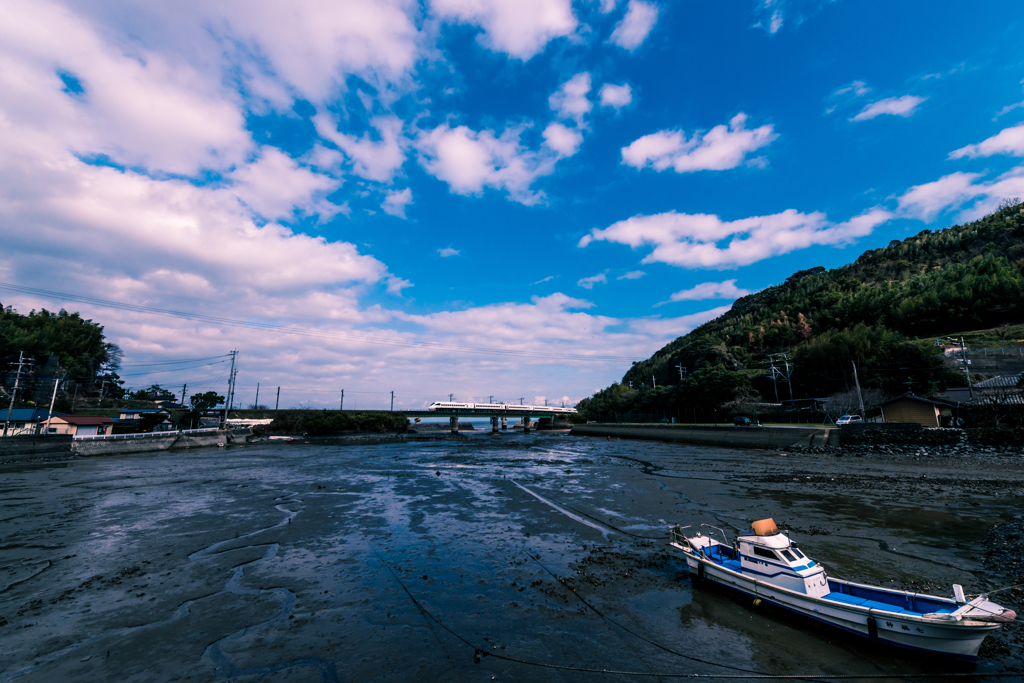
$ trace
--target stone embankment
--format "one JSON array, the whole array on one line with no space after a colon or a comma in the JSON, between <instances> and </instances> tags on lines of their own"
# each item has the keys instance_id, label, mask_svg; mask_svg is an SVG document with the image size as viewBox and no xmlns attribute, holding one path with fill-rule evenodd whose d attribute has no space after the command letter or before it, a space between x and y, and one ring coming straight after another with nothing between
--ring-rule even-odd
<instances>
[{"instance_id":1,"label":"stone embankment","mask_svg":"<svg viewBox=\"0 0 1024 683\"><path fill-rule=\"evenodd\" d=\"M570 435L581 436L612 437L726 447L758 449L801 446L809 448L826 447L830 445L831 436L836 430L832 428L799 426L735 427L730 425L714 426L639 424L588 423L572 425Z\"/></svg>"},{"instance_id":2,"label":"stone embankment","mask_svg":"<svg viewBox=\"0 0 1024 683\"><path fill-rule=\"evenodd\" d=\"M244 437L222 430L190 430L183 432L151 433L135 435L121 435L91 439L75 439L69 435L21 436L0 439L0 463L17 461L58 459L70 457L86 457L121 454L153 452L222 446L234 440L244 442Z\"/></svg>"}]
</instances>

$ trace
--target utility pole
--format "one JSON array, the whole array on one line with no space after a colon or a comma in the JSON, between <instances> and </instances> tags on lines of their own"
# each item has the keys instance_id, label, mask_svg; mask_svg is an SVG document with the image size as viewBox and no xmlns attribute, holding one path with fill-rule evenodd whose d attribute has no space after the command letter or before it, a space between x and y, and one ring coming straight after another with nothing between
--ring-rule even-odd
<instances>
[{"instance_id":1,"label":"utility pole","mask_svg":"<svg viewBox=\"0 0 1024 683\"><path fill-rule=\"evenodd\" d=\"M52 417L53 411L53 405L55 401L56 394L61 380L54 378L54 388L49 407L48 417L44 429L44 435L49 433L48 432L50 421Z\"/></svg>"},{"instance_id":2,"label":"utility pole","mask_svg":"<svg viewBox=\"0 0 1024 683\"><path fill-rule=\"evenodd\" d=\"M72 413L74 413L76 400L77 398L77 390L78 386L76 382L72 403Z\"/></svg>"},{"instance_id":3,"label":"utility pole","mask_svg":"<svg viewBox=\"0 0 1024 683\"><path fill-rule=\"evenodd\" d=\"M680 380L684 379L687 373L687 368L681 365L681 364L677 364L676 368L679 374Z\"/></svg>"},{"instance_id":4,"label":"utility pole","mask_svg":"<svg viewBox=\"0 0 1024 683\"><path fill-rule=\"evenodd\" d=\"M258 399L260 386L260 384L258 381L256 392L256 396L254 405L254 409L258 409L259 407Z\"/></svg>"},{"instance_id":5,"label":"utility pole","mask_svg":"<svg viewBox=\"0 0 1024 683\"><path fill-rule=\"evenodd\" d=\"M489 399L488 403L490 404L493 404L493 395L491 395L490 394Z\"/></svg>"},{"instance_id":6,"label":"utility pole","mask_svg":"<svg viewBox=\"0 0 1024 683\"><path fill-rule=\"evenodd\" d=\"M853 372L855 380L858 396L862 420L865 416L865 408L859 383L859 379L857 373L855 362L851 361L853 368Z\"/></svg>"},{"instance_id":7,"label":"utility pole","mask_svg":"<svg viewBox=\"0 0 1024 683\"><path fill-rule=\"evenodd\" d=\"M233 349L230 353L231 357L231 364L229 372L229 378L227 394L225 401L224 417L223 418L222 427L226 428L227 424L228 414L231 408L233 388L234 389L236 357L237 351Z\"/></svg>"},{"instance_id":8,"label":"utility pole","mask_svg":"<svg viewBox=\"0 0 1024 683\"><path fill-rule=\"evenodd\" d=\"M656 388L656 379L654 375L652 373L652 388Z\"/></svg>"},{"instance_id":9,"label":"utility pole","mask_svg":"<svg viewBox=\"0 0 1024 683\"><path fill-rule=\"evenodd\" d=\"M181 405L184 406L186 405L187 397L187 383L183 384L182 394Z\"/></svg>"},{"instance_id":10,"label":"utility pole","mask_svg":"<svg viewBox=\"0 0 1024 683\"><path fill-rule=\"evenodd\" d=\"M277 389L277 397L275 403L275 411L278 410L279 406L280 389L280 385ZM343 390L342 392L342 399L343 397Z\"/></svg>"},{"instance_id":11,"label":"utility pole","mask_svg":"<svg viewBox=\"0 0 1024 683\"><path fill-rule=\"evenodd\" d=\"M520 405L524 405L523 404L524 397L520 397L519 399L520 401Z\"/></svg>"},{"instance_id":12,"label":"utility pole","mask_svg":"<svg viewBox=\"0 0 1024 683\"><path fill-rule=\"evenodd\" d=\"M970 361L967 358L965 344L962 336L960 339L961 347L962 362L964 369L969 391L970 398L973 400L973 390L970 377L969 368Z\"/></svg>"},{"instance_id":13,"label":"utility pole","mask_svg":"<svg viewBox=\"0 0 1024 683\"><path fill-rule=\"evenodd\" d=\"M25 361L23 352L19 352L19 360L17 364L11 363L11 365L17 365L16 380L12 392L4 427L3 436L7 436L9 428L11 414L13 409L13 405L19 388L20 376L23 366L31 363L34 359L28 359L28 362Z\"/></svg>"},{"instance_id":14,"label":"utility pole","mask_svg":"<svg viewBox=\"0 0 1024 683\"><path fill-rule=\"evenodd\" d=\"M454 395L450 393L449 396L449 402L453 402L454 398L453 399Z\"/></svg>"},{"instance_id":15,"label":"utility pole","mask_svg":"<svg viewBox=\"0 0 1024 683\"><path fill-rule=\"evenodd\" d=\"M393 411L394 397L394 392L392 389L391 394L391 405L390 410Z\"/></svg>"},{"instance_id":16,"label":"utility pole","mask_svg":"<svg viewBox=\"0 0 1024 683\"><path fill-rule=\"evenodd\" d=\"M633 385L633 381L631 380L629 380L628 383L630 389L632 389Z\"/></svg>"},{"instance_id":17,"label":"utility pole","mask_svg":"<svg viewBox=\"0 0 1024 683\"><path fill-rule=\"evenodd\" d=\"M99 400L99 408L102 409L103 400L105 392L105 384L108 382L105 378L101 384L101 392Z\"/></svg>"},{"instance_id":18,"label":"utility pole","mask_svg":"<svg viewBox=\"0 0 1024 683\"><path fill-rule=\"evenodd\" d=\"M342 411L343 409L344 393L344 389L341 390L340 403L339 410Z\"/></svg>"}]
</instances>

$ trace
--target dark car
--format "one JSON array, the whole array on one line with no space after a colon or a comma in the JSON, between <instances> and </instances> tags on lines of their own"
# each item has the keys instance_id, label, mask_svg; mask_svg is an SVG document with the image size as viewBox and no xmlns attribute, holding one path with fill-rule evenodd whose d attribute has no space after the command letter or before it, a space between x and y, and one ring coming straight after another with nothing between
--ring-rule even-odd
<instances>
[{"instance_id":1,"label":"dark car","mask_svg":"<svg viewBox=\"0 0 1024 683\"><path fill-rule=\"evenodd\" d=\"M750 419L744 416L735 416L733 419L734 426L742 427L743 426L751 426L752 423Z\"/></svg>"}]
</instances>

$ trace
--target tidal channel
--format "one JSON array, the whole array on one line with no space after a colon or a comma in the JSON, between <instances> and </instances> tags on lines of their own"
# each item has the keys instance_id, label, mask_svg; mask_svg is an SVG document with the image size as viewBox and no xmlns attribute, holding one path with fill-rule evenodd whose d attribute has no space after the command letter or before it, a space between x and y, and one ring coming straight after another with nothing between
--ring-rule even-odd
<instances>
[{"instance_id":1,"label":"tidal channel","mask_svg":"<svg viewBox=\"0 0 1024 683\"><path fill-rule=\"evenodd\" d=\"M370 445L267 444L159 455L110 457L0 466L0 681L503 681L668 681L639 674L892 674L1007 671L1021 665L1021 652L987 643L977 668L959 669L933 657L911 657L752 603L749 599L691 582L682 560L665 548L670 524L714 524L732 536L752 520L773 516L833 576L949 595L955 582L972 594L990 587L980 548L987 528L1024 510L1022 459L972 463L969 478L962 465L945 460L908 463L584 438L542 433L468 436Z\"/></svg>"}]
</instances>

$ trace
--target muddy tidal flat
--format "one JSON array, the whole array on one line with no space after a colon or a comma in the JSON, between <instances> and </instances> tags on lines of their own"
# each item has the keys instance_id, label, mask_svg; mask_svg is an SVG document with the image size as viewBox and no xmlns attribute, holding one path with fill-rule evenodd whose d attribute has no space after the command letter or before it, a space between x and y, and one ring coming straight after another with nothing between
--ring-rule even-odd
<instances>
[{"instance_id":1,"label":"muddy tidal flat","mask_svg":"<svg viewBox=\"0 0 1024 683\"><path fill-rule=\"evenodd\" d=\"M725 674L891 675L891 680L918 673L1024 672L1024 623L1014 623L986 641L976 667L908 655L787 615L715 587L693 586L681 559L665 548L669 524L715 524L732 535L755 519L772 517L833 576L947 595L958 582L971 594L1009 584L1024 573L1021 554L1024 504L1024 458L1019 455L908 460L724 449L547 434L476 434L450 439L370 445L261 444L217 450L0 466L0 681L260 681L607 681L670 680L640 674ZM992 597L1022 613L1019 590Z\"/></svg>"}]
</instances>

